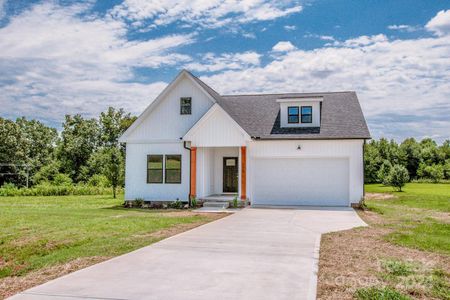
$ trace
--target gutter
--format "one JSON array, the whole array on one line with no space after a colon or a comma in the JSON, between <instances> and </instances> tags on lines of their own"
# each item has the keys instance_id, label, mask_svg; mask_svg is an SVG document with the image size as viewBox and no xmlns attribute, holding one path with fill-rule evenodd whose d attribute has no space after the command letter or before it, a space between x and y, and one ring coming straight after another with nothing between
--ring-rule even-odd
<instances>
[{"instance_id":1,"label":"gutter","mask_svg":"<svg viewBox=\"0 0 450 300\"><path fill-rule=\"evenodd\" d=\"M189 150L189 186L188 203L189 207L191 207L191 197L190 199L191 191L191 183L190 185L191 179L191 148L186 146L187 145L187 141L183 141L183 147L187 150Z\"/></svg>"}]
</instances>

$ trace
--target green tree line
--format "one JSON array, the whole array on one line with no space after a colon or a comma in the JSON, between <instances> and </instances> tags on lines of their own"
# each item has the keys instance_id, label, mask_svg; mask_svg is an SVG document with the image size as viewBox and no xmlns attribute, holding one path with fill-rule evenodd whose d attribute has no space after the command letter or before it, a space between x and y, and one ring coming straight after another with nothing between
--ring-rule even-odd
<instances>
[{"instance_id":1,"label":"green tree line","mask_svg":"<svg viewBox=\"0 0 450 300\"><path fill-rule=\"evenodd\" d=\"M372 140L365 144L364 152L365 174L365 183L379 183L390 184L393 174L397 177L402 175L404 181L412 180L437 182L450 179L450 141L446 140L442 145L438 145L434 140L427 138L417 142L414 138L408 138L399 144L393 140L389 140L382 138L379 140Z\"/></svg>"},{"instance_id":2,"label":"green tree line","mask_svg":"<svg viewBox=\"0 0 450 300\"><path fill-rule=\"evenodd\" d=\"M36 120L28 120L23 117L14 121L0 117L0 180L0 187L6 183L22 186L26 186L27 174L29 174L29 182L31 186L47 183L57 185L88 184L94 186L111 186L115 195L117 187L123 186L124 178L124 162L125 150L124 146L119 144L118 139L123 132L131 125L136 118L123 110L110 107L97 118L84 118L80 115L66 115L60 132Z\"/></svg>"}]
</instances>

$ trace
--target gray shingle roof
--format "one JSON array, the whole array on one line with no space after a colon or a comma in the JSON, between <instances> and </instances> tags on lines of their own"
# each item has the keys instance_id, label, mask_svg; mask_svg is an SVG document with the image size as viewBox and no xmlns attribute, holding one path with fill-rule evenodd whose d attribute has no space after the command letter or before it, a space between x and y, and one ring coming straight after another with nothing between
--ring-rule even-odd
<instances>
[{"instance_id":1,"label":"gray shingle roof","mask_svg":"<svg viewBox=\"0 0 450 300\"><path fill-rule=\"evenodd\" d=\"M357 97L356 92L298 93L274 94L240 95L220 95L202 81L195 76L192 76L240 126L251 136L255 138L266 139L370 139L370 134ZM295 98L299 97L323 97L321 109L321 127L293 128L284 128L280 127L280 104L275 100L283 98Z\"/></svg>"}]
</instances>

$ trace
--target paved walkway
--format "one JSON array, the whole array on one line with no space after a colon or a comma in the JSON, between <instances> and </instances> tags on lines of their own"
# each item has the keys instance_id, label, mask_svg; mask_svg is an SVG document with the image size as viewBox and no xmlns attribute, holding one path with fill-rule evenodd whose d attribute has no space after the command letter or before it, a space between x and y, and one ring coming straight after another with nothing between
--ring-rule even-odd
<instances>
[{"instance_id":1,"label":"paved walkway","mask_svg":"<svg viewBox=\"0 0 450 300\"><path fill-rule=\"evenodd\" d=\"M337 208L321 209L308 208L298 209L261 209L245 209L227 217L172 237L130 253L70 274L31 289L11 298L14 299L68 299L213 299L315 299L317 278L316 276L321 233L347 229L365 224L352 209Z\"/></svg>"}]
</instances>

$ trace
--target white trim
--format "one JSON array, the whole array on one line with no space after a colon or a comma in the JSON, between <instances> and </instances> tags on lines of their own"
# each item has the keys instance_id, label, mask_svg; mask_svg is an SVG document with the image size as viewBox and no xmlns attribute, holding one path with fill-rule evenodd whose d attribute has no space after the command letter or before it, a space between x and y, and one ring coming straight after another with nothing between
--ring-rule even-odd
<instances>
[{"instance_id":1,"label":"white trim","mask_svg":"<svg viewBox=\"0 0 450 300\"><path fill-rule=\"evenodd\" d=\"M250 135L224 110L219 104L215 103L194 125L182 138L185 142L191 140L196 131L212 116L215 111L220 110L224 113L227 117L238 129L244 136L246 141L250 141L251 139Z\"/></svg>"},{"instance_id":2,"label":"white trim","mask_svg":"<svg viewBox=\"0 0 450 300\"><path fill-rule=\"evenodd\" d=\"M276 102L279 103L284 103L301 102L321 102L323 101L323 97L315 97L311 98L291 98L285 99L287 98L277 99Z\"/></svg>"},{"instance_id":3,"label":"white trim","mask_svg":"<svg viewBox=\"0 0 450 300\"><path fill-rule=\"evenodd\" d=\"M185 70L182 70L170 84L164 88L164 90L156 97L154 101L150 103L144 111L139 116L133 123L122 135L119 139L120 143L128 142L127 137L145 120L150 113L162 100L167 93L185 76L191 80L194 84L196 86L214 103L216 103L215 99L195 80L190 73Z\"/></svg>"},{"instance_id":4,"label":"white trim","mask_svg":"<svg viewBox=\"0 0 450 300\"><path fill-rule=\"evenodd\" d=\"M127 143L132 144L159 144L164 143L162 144L175 143L182 143L183 141L179 139L137 139L135 140L127 140Z\"/></svg>"}]
</instances>

